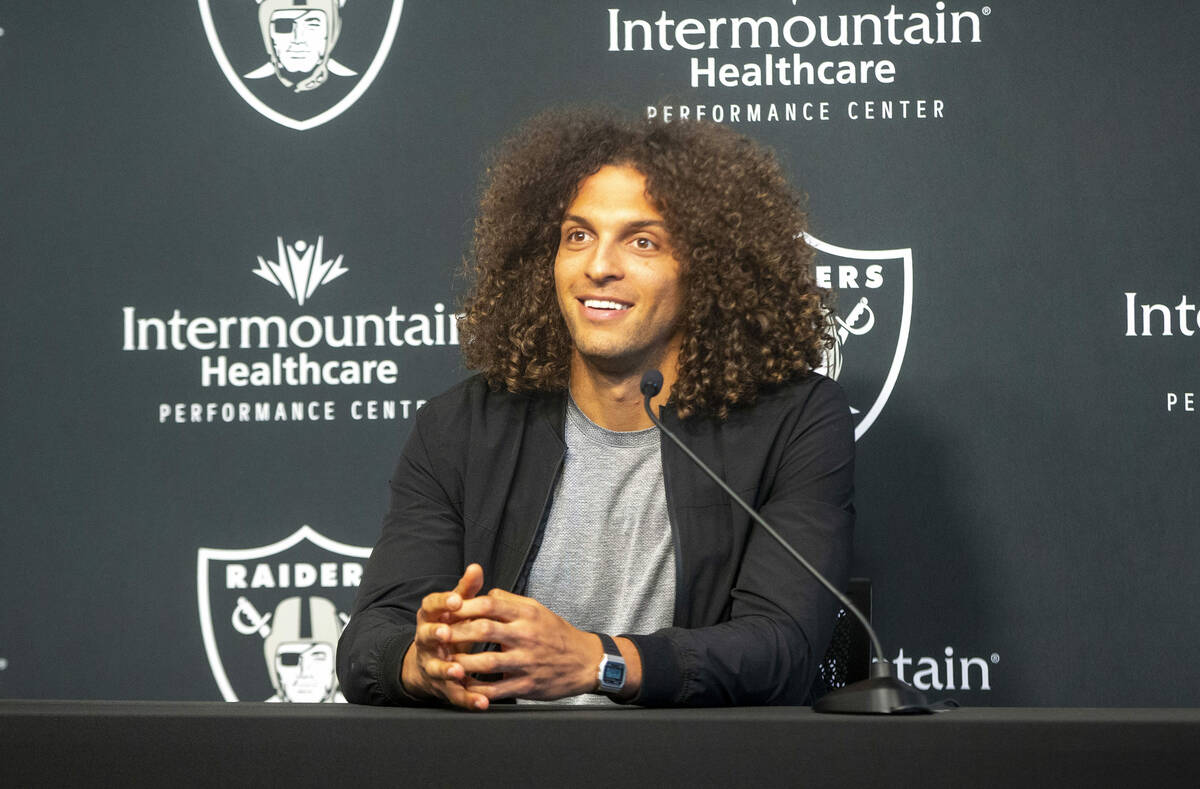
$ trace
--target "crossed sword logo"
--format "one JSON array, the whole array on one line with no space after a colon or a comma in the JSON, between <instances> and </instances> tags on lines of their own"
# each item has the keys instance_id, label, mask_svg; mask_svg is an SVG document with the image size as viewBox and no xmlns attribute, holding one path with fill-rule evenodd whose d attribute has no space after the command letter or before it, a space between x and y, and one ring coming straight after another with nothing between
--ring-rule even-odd
<instances>
[{"instance_id":1,"label":"crossed sword logo","mask_svg":"<svg viewBox=\"0 0 1200 789\"><path fill-rule=\"evenodd\" d=\"M835 316L836 329L835 346L831 351L826 366L828 375L836 381L839 377L843 363L842 348L850 335L861 336L871 331L875 324L876 319L875 314L869 305L867 297L863 296L856 304L845 319ZM857 412L856 408L851 410Z\"/></svg>"},{"instance_id":2,"label":"crossed sword logo","mask_svg":"<svg viewBox=\"0 0 1200 789\"><path fill-rule=\"evenodd\" d=\"M237 603L232 613L231 618L232 625L236 631L244 635L251 635L256 633L265 640L272 630L268 621L272 618L272 613L261 614L251 602L243 596L239 596ZM343 627L349 622L349 616L339 611L338 615Z\"/></svg>"},{"instance_id":3,"label":"crossed sword logo","mask_svg":"<svg viewBox=\"0 0 1200 789\"><path fill-rule=\"evenodd\" d=\"M839 317L836 321L839 327L838 332L839 342L844 343L850 333L857 336L865 334L871 330L875 323L875 315L868 303L868 299L864 296L858 302L844 321ZM864 314L866 318L865 324L858 326L853 326Z\"/></svg>"}]
</instances>

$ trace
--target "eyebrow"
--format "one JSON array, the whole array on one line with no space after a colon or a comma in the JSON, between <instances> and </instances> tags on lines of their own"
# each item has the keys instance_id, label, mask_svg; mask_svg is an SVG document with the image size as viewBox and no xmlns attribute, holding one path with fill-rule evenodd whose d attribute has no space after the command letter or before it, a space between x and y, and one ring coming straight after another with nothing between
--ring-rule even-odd
<instances>
[{"instance_id":1,"label":"eyebrow","mask_svg":"<svg viewBox=\"0 0 1200 789\"><path fill-rule=\"evenodd\" d=\"M625 224L622 229L626 231L643 229L649 227L657 227L665 230L665 224L660 220L636 220ZM569 222L573 222L584 225L588 227L593 227L592 223L582 216L571 214L566 214L563 218L563 224Z\"/></svg>"}]
</instances>

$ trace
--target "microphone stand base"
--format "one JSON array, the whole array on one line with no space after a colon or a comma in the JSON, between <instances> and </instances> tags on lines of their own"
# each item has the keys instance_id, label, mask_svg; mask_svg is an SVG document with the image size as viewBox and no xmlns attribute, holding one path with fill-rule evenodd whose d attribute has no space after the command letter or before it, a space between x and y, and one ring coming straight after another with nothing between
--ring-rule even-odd
<instances>
[{"instance_id":1,"label":"microphone stand base","mask_svg":"<svg viewBox=\"0 0 1200 789\"><path fill-rule=\"evenodd\" d=\"M820 713L851 714L920 714L933 712L923 693L892 676L875 676L833 691L820 698L813 706L814 711Z\"/></svg>"}]
</instances>

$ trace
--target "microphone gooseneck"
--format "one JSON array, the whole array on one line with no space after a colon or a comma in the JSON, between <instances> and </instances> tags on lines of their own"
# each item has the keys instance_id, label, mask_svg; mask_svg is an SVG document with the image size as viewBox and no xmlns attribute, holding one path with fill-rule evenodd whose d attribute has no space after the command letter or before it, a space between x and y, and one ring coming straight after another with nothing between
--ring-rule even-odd
<instances>
[{"instance_id":1,"label":"microphone gooseneck","mask_svg":"<svg viewBox=\"0 0 1200 789\"><path fill-rule=\"evenodd\" d=\"M870 670L870 678L830 692L814 703L813 711L872 714L927 712L931 711L923 694L893 676L891 664L885 658L880 641L864 614L839 590L797 551L768 523L671 431L663 425L650 407L650 400L662 390L663 378L659 370L651 369L643 374L640 385L645 411L654 424L799 563L813 577L832 593L845 609L857 617L868 633L876 659Z\"/></svg>"}]
</instances>

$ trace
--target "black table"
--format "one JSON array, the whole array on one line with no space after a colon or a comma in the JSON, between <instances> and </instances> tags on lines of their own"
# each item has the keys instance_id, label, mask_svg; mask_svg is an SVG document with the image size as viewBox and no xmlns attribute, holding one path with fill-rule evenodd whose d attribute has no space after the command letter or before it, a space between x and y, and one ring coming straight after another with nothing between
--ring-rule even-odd
<instances>
[{"instance_id":1,"label":"black table","mask_svg":"<svg viewBox=\"0 0 1200 789\"><path fill-rule=\"evenodd\" d=\"M819 715L806 708L749 708L674 710L497 707L487 713L259 703L0 701L0 786L54 785L257 786L625 786L1079 786L1200 787L1200 709L962 709L936 715L885 718Z\"/></svg>"}]
</instances>

